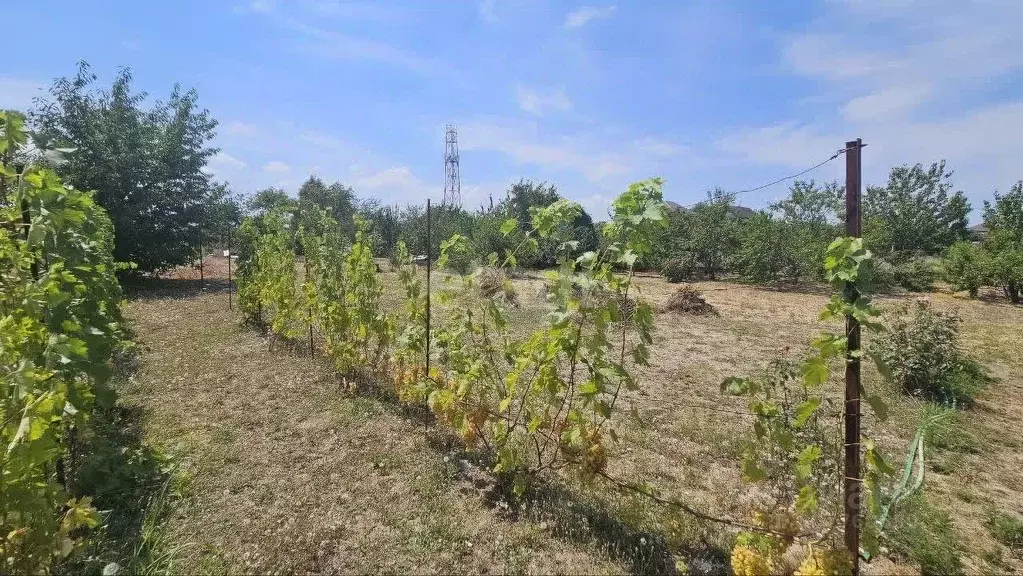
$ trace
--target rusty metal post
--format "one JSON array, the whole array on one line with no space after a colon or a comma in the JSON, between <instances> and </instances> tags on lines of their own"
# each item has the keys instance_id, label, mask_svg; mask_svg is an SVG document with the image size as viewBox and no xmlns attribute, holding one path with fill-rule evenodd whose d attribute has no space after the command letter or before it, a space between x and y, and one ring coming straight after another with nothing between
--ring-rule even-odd
<instances>
[{"instance_id":1,"label":"rusty metal post","mask_svg":"<svg viewBox=\"0 0 1023 576\"><path fill-rule=\"evenodd\" d=\"M426 304L425 317L426 328L425 339L425 376L429 378L430 358L430 351L431 309L431 244L432 238L431 221L431 201L427 198L426 209L426 217L427 221L426 228Z\"/></svg>"},{"instance_id":2,"label":"rusty metal post","mask_svg":"<svg viewBox=\"0 0 1023 576\"><path fill-rule=\"evenodd\" d=\"M860 324L852 315L846 314L847 347L845 376L844 437L845 467L844 476L845 546L852 557L854 574L859 574L859 553L861 509L860 435L861 431L860 414L860 362L859 353L861 346ZM861 237L861 157L862 139L846 142L846 236ZM844 295L847 302L853 302L860 296L854 284L847 282Z\"/></svg>"},{"instance_id":3,"label":"rusty metal post","mask_svg":"<svg viewBox=\"0 0 1023 576\"><path fill-rule=\"evenodd\" d=\"M307 307L307 312L309 319L309 326L308 330L309 340L309 350L311 358L314 354L314 339L313 316L312 304ZM309 277L310 271L308 257L308 253L304 253L304 258L305 282L311 282Z\"/></svg>"},{"instance_id":4,"label":"rusty metal post","mask_svg":"<svg viewBox=\"0 0 1023 576\"><path fill-rule=\"evenodd\" d=\"M204 290L204 266L202 234L202 225L200 220L198 227L198 252L199 260L200 282L200 291Z\"/></svg>"},{"instance_id":5,"label":"rusty metal post","mask_svg":"<svg viewBox=\"0 0 1023 576\"><path fill-rule=\"evenodd\" d=\"M233 310L232 277L232 272L231 268L232 264L232 233L229 225L227 233L227 264L228 286L229 310Z\"/></svg>"}]
</instances>

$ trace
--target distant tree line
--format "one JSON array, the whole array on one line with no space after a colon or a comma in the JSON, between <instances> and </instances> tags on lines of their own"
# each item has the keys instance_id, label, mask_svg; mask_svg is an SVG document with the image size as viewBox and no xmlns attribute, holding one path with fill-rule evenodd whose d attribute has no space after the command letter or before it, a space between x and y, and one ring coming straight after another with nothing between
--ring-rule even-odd
<instances>
[{"instance_id":1,"label":"distant tree line","mask_svg":"<svg viewBox=\"0 0 1023 576\"><path fill-rule=\"evenodd\" d=\"M389 206L371 198L360 198L351 187L310 177L292 198L285 189L269 188L241 197L213 178L205 165L219 151L210 145L218 122L199 106L197 93L174 87L168 98L145 107L146 94L132 92L130 70L120 70L109 90L95 88L96 77L83 62L74 77L56 80L47 98L38 99L30 117L37 149L51 151L36 160L52 165L65 180L79 188L96 190L96 200L108 211L115 226L115 258L136 264L138 273L154 273L195 260L199 238L218 239L239 222L243 213L262 214L281 207L290 215L291 228L316 225L310 207L323 208L342 225L345 236L355 238L355 216L367 221L375 256L392 257L397 242L404 242L415 255L438 254L441 242L456 232L470 239L470 251L450 265L461 271L486 263L490 254L503 255L523 242L522 233L502 234L501 224L513 216L527 229L532 209L550 205L561 197L553 185L525 180L513 184L498 203L472 210L449 206L433 206L431 246L426 245L426 205ZM899 286L912 290L929 290L940 277L975 296L983 286L999 287L1015 303L1023 298L1023 183L985 203L981 239L967 229L970 206L963 192L953 189L952 172L941 163L893 167L885 186L868 186L863 197L863 237L876 256L869 271L876 289ZM734 196L719 188L708 192L705 200L689 207L674 205L653 252L640 263L644 269L661 272L669 281L728 278L759 284L813 282L822 280L820 261L829 242L842 233L843 189L838 184L795 181L786 198L760 210L739 207ZM585 211L570 225L580 254L601 245L600 228ZM554 264L555 245L541 242L516 256L519 268L544 268Z\"/></svg>"}]
</instances>

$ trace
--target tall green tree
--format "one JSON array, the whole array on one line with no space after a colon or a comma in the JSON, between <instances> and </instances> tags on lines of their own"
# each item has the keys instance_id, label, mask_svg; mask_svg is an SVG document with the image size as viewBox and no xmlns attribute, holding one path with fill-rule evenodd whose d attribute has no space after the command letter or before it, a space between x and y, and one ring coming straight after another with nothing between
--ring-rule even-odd
<instances>
[{"instance_id":1,"label":"tall green tree","mask_svg":"<svg viewBox=\"0 0 1023 576\"><path fill-rule=\"evenodd\" d=\"M327 187L321 179L311 176L300 188L298 195L299 211L304 204L310 204L320 207L339 223L345 236L350 240L354 240L355 232L354 216L356 212L356 199L354 190L337 181Z\"/></svg>"},{"instance_id":2,"label":"tall green tree","mask_svg":"<svg viewBox=\"0 0 1023 576\"><path fill-rule=\"evenodd\" d=\"M994 202L985 202L984 220L988 230L988 237L985 244L991 255L991 266L990 275L993 282L1002 288L1007 298L1014 303L1023 303L1023 181L1019 181L1004 195L996 193Z\"/></svg>"},{"instance_id":3,"label":"tall green tree","mask_svg":"<svg viewBox=\"0 0 1023 576\"><path fill-rule=\"evenodd\" d=\"M739 245L739 233L738 218L733 209L733 196L719 188L708 192L706 201L700 202L684 213L684 226L688 231L688 237L686 241L686 250L693 254L709 279L716 279L717 274L725 269L729 259Z\"/></svg>"},{"instance_id":4,"label":"tall green tree","mask_svg":"<svg viewBox=\"0 0 1023 576\"><path fill-rule=\"evenodd\" d=\"M74 149L55 168L64 179L78 188L96 190L96 199L109 213L115 229L114 255L117 260L136 262L139 271L153 272L186 262L195 246L199 225L217 199L212 176L204 170L208 161L218 150L208 144L214 137L217 123L206 110L199 109L196 90L184 91L175 84L168 99L144 108L146 94L132 91L132 73L125 68L119 72L109 90L95 90L96 77L82 61L74 78L59 78L50 89L49 97L39 101L32 117L41 138L58 147Z\"/></svg>"},{"instance_id":5,"label":"tall green tree","mask_svg":"<svg viewBox=\"0 0 1023 576\"><path fill-rule=\"evenodd\" d=\"M820 186L813 181L802 181L796 180L790 189L789 197L771 205L770 209L780 220L779 243L776 249L782 252L782 257L786 262L786 273L789 279L795 281L807 278L823 279L823 269L820 264L830 243L841 233L837 223L844 215L843 189L836 181Z\"/></svg>"},{"instance_id":6,"label":"tall green tree","mask_svg":"<svg viewBox=\"0 0 1023 576\"><path fill-rule=\"evenodd\" d=\"M282 189L269 187L258 191L254 194L246 199L245 204L246 211L252 216L261 217L265 216L276 210L280 210L284 212L292 212L296 210L298 206L297 202L292 198Z\"/></svg>"},{"instance_id":7,"label":"tall green tree","mask_svg":"<svg viewBox=\"0 0 1023 576\"><path fill-rule=\"evenodd\" d=\"M562 198L555 187L544 182L540 183L526 180L521 180L509 189L507 198L495 207L495 211L517 219L522 229L530 229L532 216L530 210L544 208ZM570 224L566 225L570 229L569 236L579 243L576 249L578 253L596 249L599 242L599 236L591 217L585 210L580 210L579 214ZM535 254L526 254L518 260L525 266L545 268L556 264L558 244L552 239L542 239Z\"/></svg>"},{"instance_id":8,"label":"tall green tree","mask_svg":"<svg viewBox=\"0 0 1023 576\"><path fill-rule=\"evenodd\" d=\"M883 187L868 187L863 201L864 237L872 250L886 256L919 253L935 256L957 241L968 239L967 225L970 206L962 191L953 191L952 171L947 171L943 160L926 168L921 165L895 167L891 170L887 185Z\"/></svg>"}]
</instances>

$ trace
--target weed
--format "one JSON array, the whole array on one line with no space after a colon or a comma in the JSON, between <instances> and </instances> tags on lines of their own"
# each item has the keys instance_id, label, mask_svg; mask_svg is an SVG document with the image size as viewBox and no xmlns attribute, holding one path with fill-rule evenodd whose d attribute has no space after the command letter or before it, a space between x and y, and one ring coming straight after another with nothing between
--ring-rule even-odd
<instances>
[{"instance_id":1,"label":"weed","mask_svg":"<svg viewBox=\"0 0 1023 576\"><path fill-rule=\"evenodd\" d=\"M958 574L963 572L957 536L954 532L951 518L948 513L928 502L921 493L904 500L900 513L891 519L888 530L888 543L890 550L919 564L922 574Z\"/></svg>"},{"instance_id":2,"label":"weed","mask_svg":"<svg viewBox=\"0 0 1023 576\"><path fill-rule=\"evenodd\" d=\"M992 510L989 514L986 524L993 537L998 541L1015 552L1023 552L1023 520L1015 515Z\"/></svg>"}]
</instances>

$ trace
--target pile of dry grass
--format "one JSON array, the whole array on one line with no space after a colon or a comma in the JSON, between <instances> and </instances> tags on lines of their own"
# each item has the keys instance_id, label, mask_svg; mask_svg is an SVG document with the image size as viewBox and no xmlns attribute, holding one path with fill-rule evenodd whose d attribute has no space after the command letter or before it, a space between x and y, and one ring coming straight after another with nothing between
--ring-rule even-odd
<instances>
[{"instance_id":1,"label":"pile of dry grass","mask_svg":"<svg viewBox=\"0 0 1023 576\"><path fill-rule=\"evenodd\" d=\"M699 291L688 284L684 284L677 289L669 298L665 305L662 307L661 312L671 312L700 315L705 314L710 314L717 315L717 312L711 304L707 303Z\"/></svg>"},{"instance_id":2,"label":"pile of dry grass","mask_svg":"<svg viewBox=\"0 0 1023 576\"><path fill-rule=\"evenodd\" d=\"M492 267L483 267L478 270L476 282L482 296L489 298L498 298L513 306L518 306L517 294L512 284L503 269Z\"/></svg>"}]
</instances>

